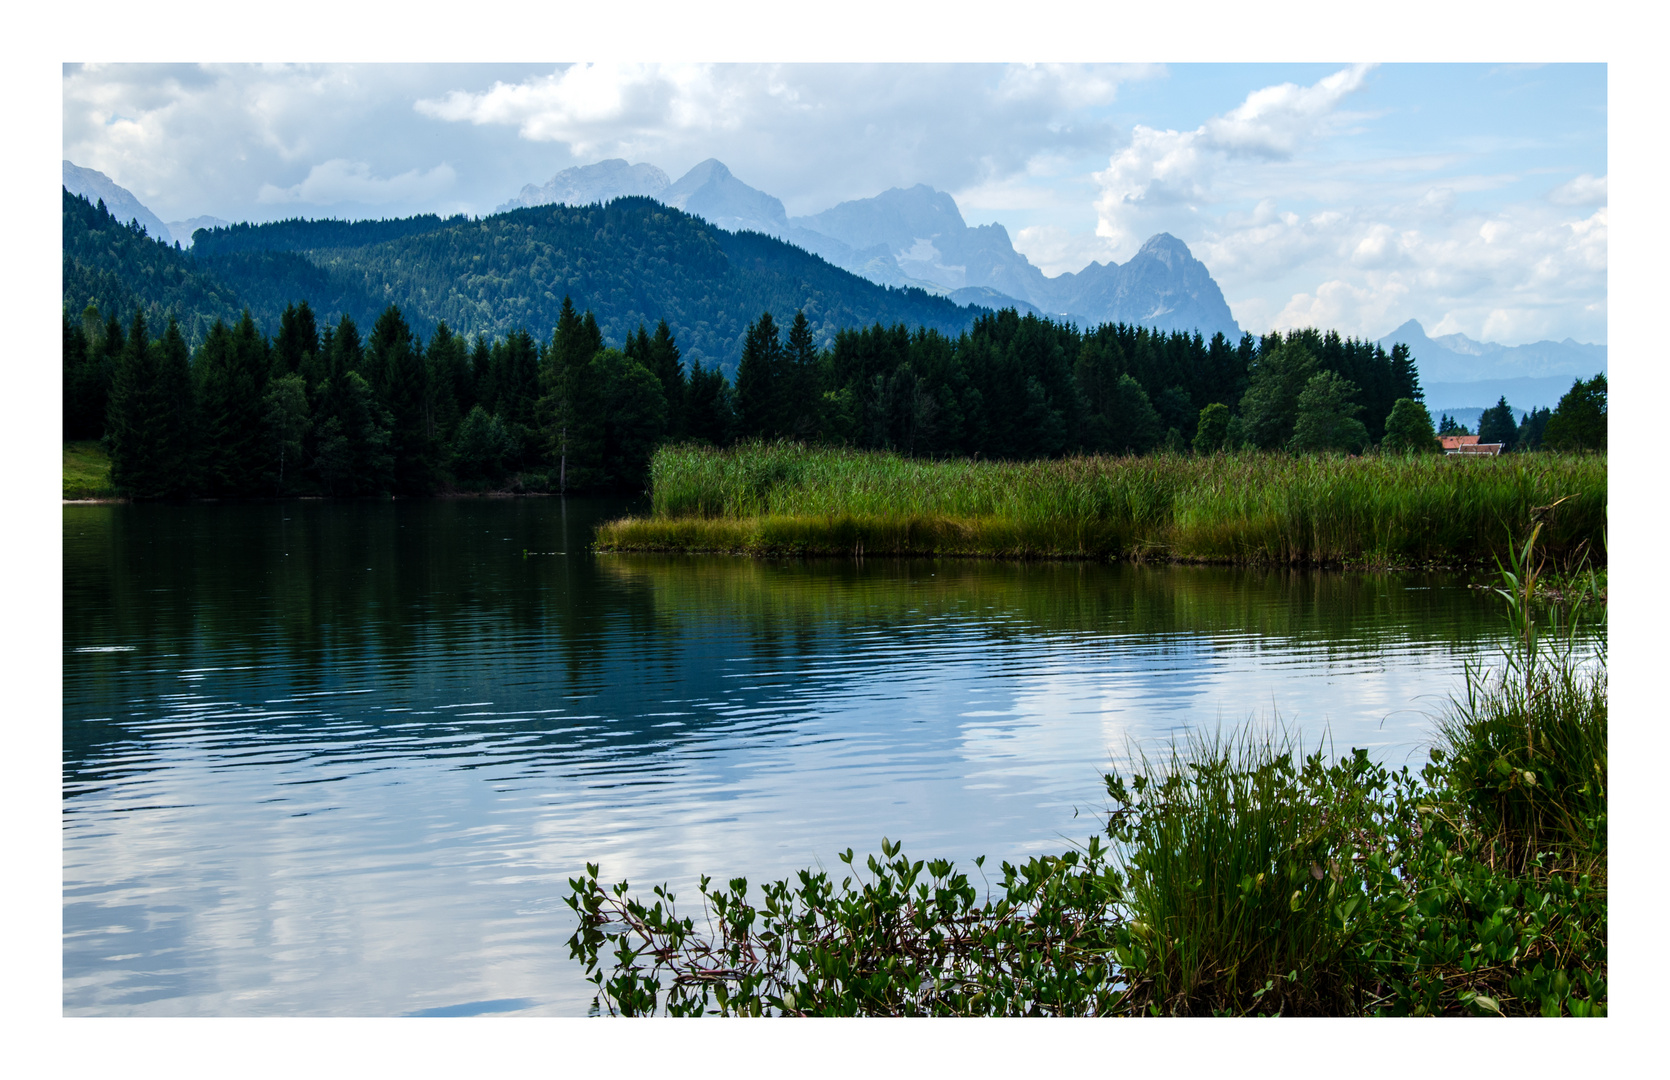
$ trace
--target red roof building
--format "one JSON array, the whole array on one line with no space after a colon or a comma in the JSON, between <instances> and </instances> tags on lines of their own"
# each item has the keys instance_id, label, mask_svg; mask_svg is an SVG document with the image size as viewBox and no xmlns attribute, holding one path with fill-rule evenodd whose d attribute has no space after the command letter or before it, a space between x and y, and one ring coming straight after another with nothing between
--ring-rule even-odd
<instances>
[{"instance_id":1,"label":"red roof building","mask_svg":"<svg viewBox=\"0 0 1670 1080\"><path fill-rule=\"evenodd\" d=\"M1480 444L1478 435L1448 435L1438 437L1445 454L1461 456L1496 456L1504 449L1502 443Z\"/></svg>"}]
</instances>

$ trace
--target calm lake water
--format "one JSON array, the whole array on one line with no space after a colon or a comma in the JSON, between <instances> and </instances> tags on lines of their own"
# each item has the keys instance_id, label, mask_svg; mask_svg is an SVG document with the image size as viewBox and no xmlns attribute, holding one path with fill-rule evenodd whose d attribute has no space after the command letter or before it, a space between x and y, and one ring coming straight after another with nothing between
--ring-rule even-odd
<instances>
[{"instance_id":1,"label":"calm lake water","mask_svg":"<svg viewBox=\"0 0 1670 1080\"><path fill-rule=\"evenodd\" d=\"M1015 859L1081 842L1098 828L1104 769L1191 728L1272 719L1394 763L1423 761L1431 716L1460 685L1464 663L1493 656L1501 638L1497 605L1451 576L931 561L753 561L729 558L590 556L594 524L628 508L623 502L528 499L188 506L64 507L63 1009L67 1014L360 1015L584 1014L592 997L568 951L567 881L589 861L643 889L667 880L699 915L698 875L774 877L900 838L915 857Z\"/></svg>"}]
</instances>

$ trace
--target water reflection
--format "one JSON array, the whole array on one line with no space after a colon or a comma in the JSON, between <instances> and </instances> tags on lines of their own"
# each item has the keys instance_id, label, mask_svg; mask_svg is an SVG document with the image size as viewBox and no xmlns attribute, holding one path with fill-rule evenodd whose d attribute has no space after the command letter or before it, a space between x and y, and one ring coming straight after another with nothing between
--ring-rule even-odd
<instances>
[{"instance_id":1,"label":"water reflection","mask_svg":"<svg viewBox=\"0 0 1670 1080\"><path fill-rule=\"evenodd\" d=\"M1493 648L1497 614L1487 601L1446 577L952 561L764 562L722 558L593 557L585 552L595 522L623 505L569 500L463 500L459 502L69 507L64 510L64 1005L67 1013L430 1014L582 1012L589 998L567 953L566 878L596 860L611 877L689 883L703 870L773 876L894 835L920 854L1020 856L1093 831L1100 771L1128 748L1200 724L1269 714L1398 761L1425 740L1428 710L1456 685L1462 662Z\"/></svg>"}]
</instances>

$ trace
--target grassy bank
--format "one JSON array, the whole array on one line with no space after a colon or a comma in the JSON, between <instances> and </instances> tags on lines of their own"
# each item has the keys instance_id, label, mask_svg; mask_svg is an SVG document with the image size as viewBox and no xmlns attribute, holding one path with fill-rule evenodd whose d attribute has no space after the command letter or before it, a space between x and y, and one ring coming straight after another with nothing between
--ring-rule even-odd
<instances>
[{"instance_id":1,"label":"grassy bank","mask_svg":"<svg viewBox=\"0 0 1670 1080\"><path fill-rule=\"evenodd\" d=\"M884 838L880 857L841 853L840 880L810 869L752 892L745 878L699 885L704 919L681 914L665 886L645 897L600 882L597 865L572 882L569 902L581 919L570 946L597 988L598 1011L636 1015L1489 1015L1598 1016L1607 1013L1607 718L1604 637L1598 658L1579 655L1571 631L1578 605L1528 618L1528 589L1508 601L1520 638L1494 670L1470 672L1467 692L1441 717L1428 764L1418 772L1376 765L1360 750L1334 760L1291 735L1257 730L1195 737L1139 761L1131 776L1107 776L1107 828L1081 848L991 871L982 890L947 860L913 860Z\"/></svg>"},{"instance_id":2,"label":"grassy bank","mask_svg":"<svg viewBox=\"0 0 1670 1080\"><path fill-rule=\"evenodd\" d=\"M110 481L111 462L107 453L98 441L78 441L63 443L62 476L62 498L69 500L78 499L111 498L118 496Z\"/></svg>"},{"instance_id":3,"label":"grassy bank","mask_svg":"<svg viewBox=\"0 0 1670 1080\"><path fill-rule=\"evenodd\" d=\"M1602 548L1606 486L1605 456L1539 454L1461 461L1439 457L1290 456L1252 453L1203 457L1172 455L1023 462L924 461L883 453L753 444L722 451L677 446L658 451L651 465L652 515L603 525L595 541L600 551L697 551L773 555L895 555L1097 559L1150 558L1233 563L1346 564L1389 566L1488 562L1537 517L1546 518L1541 544L1557 561Z\"/></svg>"}]
</instances>

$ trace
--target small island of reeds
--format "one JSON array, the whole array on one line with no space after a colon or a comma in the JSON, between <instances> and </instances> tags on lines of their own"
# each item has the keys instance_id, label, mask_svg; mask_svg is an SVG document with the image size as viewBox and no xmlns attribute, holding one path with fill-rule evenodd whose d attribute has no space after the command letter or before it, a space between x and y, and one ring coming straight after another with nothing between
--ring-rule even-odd
<instances>
[{"instance_id":1,"label":"small island of reeds","mask_svg":"<svg viewBox=\"0 0 1670 1080\"><path fill-rule=\"evenodd\" d=\"M1541 453L1461 460L1435 455L1297 455L1248 452L1203 455L1095 456L1021 462L913 459L891 453L756 442L721 450L688 446L662 447L651 460L651 515L606 523L596 534L597 551L719 552L763 556L846 555L1176 561L1388 567L1485 564L1506 554L1510 538L1540 522L1542 548L1552 559L1603 558L1606 496L1605 455Z\"/></svg>"}]
</instances>

